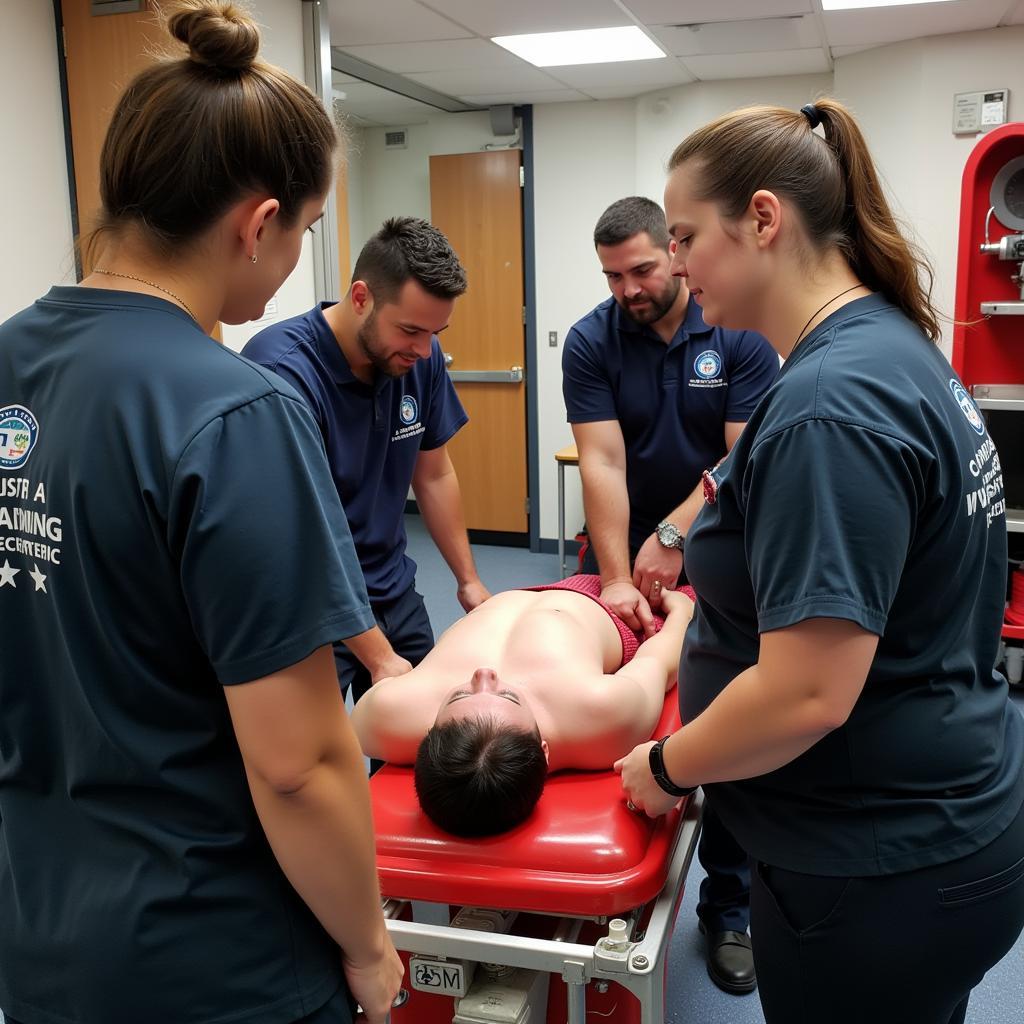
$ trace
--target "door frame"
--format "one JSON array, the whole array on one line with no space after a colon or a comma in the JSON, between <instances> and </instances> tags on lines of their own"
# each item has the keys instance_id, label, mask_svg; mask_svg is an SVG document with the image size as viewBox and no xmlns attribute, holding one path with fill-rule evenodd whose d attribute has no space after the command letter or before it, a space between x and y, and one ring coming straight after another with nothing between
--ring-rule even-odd
<instances>
[{"instance_id":1,"label":"door frame","mask_svg":"<svg viewBox=\"0 0 1024 1024\"><path fill-rule=\"evenodd\" d=\"M534 149L532 113L532 104L514 108L521 124L523 187L523 272L525 317L524 358L527 409L526 414L527 437L526 441L529 550L536 553L541 551L539 498L540 488L539 457L539 404L536 378L537 366L537 346L535 192L533 165Z\"/></svg>"},{"instance_id":2,"label":"door frame","mask_svg":"<svg viewBox=\"0 0 1024 1024\"><path fill-rule=\"evenodd\" d=\"M72 233L76 283L80 282L83 276L80 249L78 243L80 228L78 213L77 180L75 171L71 125L71 120L62 6L61 0L52 0L55 31L55 46L57 57L64 134L65 152Z\"/></svg>"}]
</instances>

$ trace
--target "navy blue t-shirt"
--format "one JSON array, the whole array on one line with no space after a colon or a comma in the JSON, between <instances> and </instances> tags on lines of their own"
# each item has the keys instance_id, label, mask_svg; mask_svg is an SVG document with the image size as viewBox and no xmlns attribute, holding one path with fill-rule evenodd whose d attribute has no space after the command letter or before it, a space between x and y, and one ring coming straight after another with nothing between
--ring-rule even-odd
<instances>
[{"instance_id":1,"label":"navy blue t-shirt","mask_svg":"<svg viewBox=\"0 0 1024 1024\"><path fill-rule=\"evenodd\" d=\"M1005 600L1007 541L1000 460L982 418L940 350L879 294L851 302L827 318L794 351L728 457L712 474L717 486L715 501L701 509L687 538L686 569L699 598L680 663L680 700L684 721L698 716L734 677L757 661L760 634L819 617L851 620L881 638L863 690L847 722L787 765L755 779L710 786L716 809L745 850L759 860L794 871L831 875L874 875L901 872L966 856L1001 834L1024 802L1024 720L1009 703L1007 683L994 669Z\"/></svg>"},{"instance_id":2,"label":"navy blue t-shirt","mask_svg":"<svg viewBox=\"0 0 1024 1024\"><path fill-rule=\"evenodd\" d=\"M215 1024L285 1024L321 1006L342 984L339 950L282 874L256 815L222 688L262 677L298 662L316 649L371 627L373 620L315 424L298 395L280 379L208 338L181 309L162 299L124 292L59 286L0 327L0 938L0 1007L26 1024Z\"/></svg>"},{"instance_id":3,"label":"navy blue t-shirt","mask_svg":"<svg viewBox=\"0 0 1024 1024\"><path fill-rule=\"evenodd\" d=\"M679 329L668 346L650 326L638 324L610 297L574 325L567 334L562 358L564 399L570 424L618 420L625 441L627 486L630 510L629 541L631 551L639 548L662 519L692 493L703 471L725 455L724 422L745 422L779 371L778 357L767 341L755 332L726 330L705 325L699 304L691 298Z\"/></svg>"},{"instance_id":4,"label":"navy blue t-shirt","mask_svg":"<svg viewBox=\"0 0 1024 1024\"><path fill-rule=\"evenodd\" d=\"M341 498L371 601L394 600L413 585L416 567L406 553L404 511L419 452L442 447L468 420L445 368L442 350L435 336L429 358L417 362L404 377L391 377L378 373L372 386L356 378L322 312L329 303L267 328L252 338L243 350L244 355L286 378L307 401L322 434L337 492Z\"/></svg>"}]
</instances>

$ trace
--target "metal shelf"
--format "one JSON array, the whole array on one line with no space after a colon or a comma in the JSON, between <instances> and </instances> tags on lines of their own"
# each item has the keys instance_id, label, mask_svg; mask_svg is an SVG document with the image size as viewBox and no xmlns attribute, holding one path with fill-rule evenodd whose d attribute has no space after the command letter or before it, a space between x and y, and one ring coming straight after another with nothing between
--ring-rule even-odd
<instances>
[{"instance_id":1,"label":"metal shelf","mask_svg":"<svg viewBox=\"0 0 1024 1024\"><path fill-rule=\"evenodd\" d=\"M980 305L980 310L983 315L1009 315L1024 316L1024 301L1014 300L1012 301L1002 301L982 302Z\"/></svg>"},{"instance_id":2,"label":"metal shelf","mask_svg":"<svg viewBox=\"0 0 1024 1024\"><path fill-rule=\"evenodd\" d=\"M1024 385L990 384L975 384L972 389L972 396L977 406L982 409L1009 411L1024 411Z\"/></svg>"}]
</instances>

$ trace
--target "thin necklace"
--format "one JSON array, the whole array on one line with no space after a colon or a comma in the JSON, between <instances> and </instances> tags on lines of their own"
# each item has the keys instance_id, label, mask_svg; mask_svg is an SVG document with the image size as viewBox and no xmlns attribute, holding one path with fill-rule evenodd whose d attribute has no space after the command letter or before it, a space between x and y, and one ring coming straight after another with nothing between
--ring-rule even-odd
<instances>
[{"instance_id":1,"label":"thin necklace","mask_svg":"<svg viewBox=\"0 0 1024 1024\"><path fill-rule=\"evenodd\" d=\"M192 319L198 323L198 319L186 302L174 292L156 283L131 274L110 271L105 269L94 267L91 272L108 276L132 280L145 284L162 292L169 296L182 306Z\"/></svg>"},{"instance_id":2,"label":"thin necklace","mask_svg":"<svg viewBox=\"0 0 1024 1024\"><path fill-rule=\"evenodd\" d=\"M805 324L798 336L794 344L793 349L797 346L803 338L805 332L813 320L826 308L833 302L847 293L863 286L861 282L842 291L830 299L817 310L812 315Z\"/></svg>"}]
</instances>

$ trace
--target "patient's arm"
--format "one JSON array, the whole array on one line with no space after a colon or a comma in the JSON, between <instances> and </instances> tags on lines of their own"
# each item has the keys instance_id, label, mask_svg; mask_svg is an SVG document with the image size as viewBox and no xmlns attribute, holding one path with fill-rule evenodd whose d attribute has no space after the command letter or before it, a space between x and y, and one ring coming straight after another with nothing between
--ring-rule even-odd
<instances>
[{"instance_id":1,"label":"patient's arm","mask_svg":"<svg viewBox=\"0 0 1024 1024\"><path fill-rule=\"evenodd\" d=\"M351 721L365 756L397 764L412 764L415 760L417 749L437 715L437 697L413 669L410 673L381 680L363 695L353 709Z\"/></svg>"},{"instance_id":2,"label":"patient's arm","mask_svg":"<svg viewBox=\"0 0 1024 1024\"><path fill-rule=\"evenodd\" d=\"M585 689L570 736L572 751L566 751L565 763L559 766L590 769L609 768L614 760L649 738L661 715L666 693L675 683L685 630L693 614L693 603L683 595L670 592L665 603L668 613L661 631L641 644L634 658L614 674L595 681Z\"/></svg>"},{"instance_id":3,"label":"patient's arm","mask_svg":"<svg viewBox=\"0 0 1024 1024\"><path fill-rule=\"evenodd\" d=\"M693 615L694 603L683 594L671 591L663 596L663 606L667 613L663 627L657 634L642 643L633 659L615 673L616 680L631 680L639 686L646 716L652 717L651 728L655 724L663 706L665 693L675 684L686 629Z\"/></svg>"}]
</instances>

